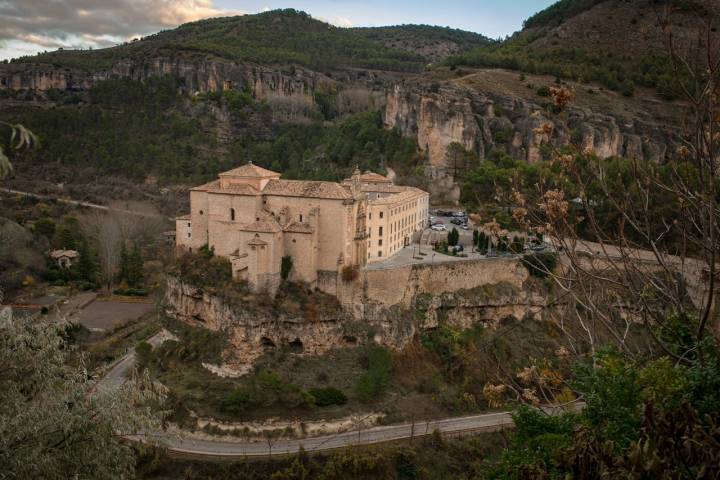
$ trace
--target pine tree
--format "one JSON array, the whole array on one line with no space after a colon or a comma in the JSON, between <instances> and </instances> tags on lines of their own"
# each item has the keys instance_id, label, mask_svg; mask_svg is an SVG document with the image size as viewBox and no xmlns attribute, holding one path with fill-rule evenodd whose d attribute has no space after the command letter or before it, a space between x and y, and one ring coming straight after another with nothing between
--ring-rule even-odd
<instances>
[{"instance_id":1,"label":"pine tree","mask_svg":"<svg viewBox=\"0 0 720 480\"><path fill-rule=\"evenodd\" d=\"M83 237L78 244L78 248L79 258L76 267L77 277L81 280L87 282L93 286L98 286L98 279L99 265L88 245L86 240Z\"/></svg>"},{"instance_id":2,"label":"pine tree","mask_svg":"<svg viewBox=\"0 0 720 480\"><path fill-rule=\"evenodd\" d=\"M458 244L459 238L459 233L457 229L453 228L448 235L448 245L452 246L456 246Z\"/></svg>"},{"instance_id":3,"label":"pine tree","mask_svg":"<svg viewBox=\"0 0 720 480\"><path fill-rule=\"evenodd\" d=\"M76 242L75 235L69 227L64 225L58 232L57 244L59 248L67 250L76 250Z\"/></svg>"}]
</instances>

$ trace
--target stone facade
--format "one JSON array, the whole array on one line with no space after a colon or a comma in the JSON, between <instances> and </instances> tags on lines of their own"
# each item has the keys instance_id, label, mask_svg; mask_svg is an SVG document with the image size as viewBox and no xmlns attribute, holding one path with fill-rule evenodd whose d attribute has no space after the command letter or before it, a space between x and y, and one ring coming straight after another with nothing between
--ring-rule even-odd
<instances>
[{"instance_id":1,"label":"stone facade","mask_svg":"<svg viewBox=\"0 0 720 480\"><path fill-rule=\"evenodd\" d=\"M361 174L357 169L352 176L341 183L312 181L281 180L279 174L250 164L219 174L219 179L192 189L190 193L191 212L176 219L176 240L178 248L195 251L206 245L231 261L234 279L247 281L255 291L276 292L281 280L282 257L292 257L293 265L289 279L303 282L337 296L337 275L344 267L360 268L370 261L385 259L409 242L415 232L422 230L428 218L429 194L415 188L397 186L383 176L369 172Z\"/></svg>"}]
</instances>

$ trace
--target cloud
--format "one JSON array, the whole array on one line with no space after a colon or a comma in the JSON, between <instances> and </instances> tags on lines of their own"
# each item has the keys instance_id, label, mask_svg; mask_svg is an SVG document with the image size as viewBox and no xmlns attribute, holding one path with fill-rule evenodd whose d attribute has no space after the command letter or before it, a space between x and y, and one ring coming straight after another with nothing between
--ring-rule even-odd
<instances>
[{"instance_id":1,"label":"cloud","mask_svg":"<svg viewBox=\"0 0 720 480\"><path fill-rule=\"evenodd\" d=\"M104 47L124 41L135 36L149 34L195 20L212 17L241 14L242 12L225 10L215 7L214 0L0 0L0 43L16 43L36 46L40 49L80 46L85 47Z\"/></svg>"},{"instance_id":2,"label":"cloud","mask_svg":"<svg viewBox=\"0 0 720 480\"><path fill-rule=\"evenodd\" d=\"M335 26L343 28L351 28L354 24L350 19L341 16L325 17L319 16L321 17L316 17L317 19Z\"/></svg>"}]
</instances>

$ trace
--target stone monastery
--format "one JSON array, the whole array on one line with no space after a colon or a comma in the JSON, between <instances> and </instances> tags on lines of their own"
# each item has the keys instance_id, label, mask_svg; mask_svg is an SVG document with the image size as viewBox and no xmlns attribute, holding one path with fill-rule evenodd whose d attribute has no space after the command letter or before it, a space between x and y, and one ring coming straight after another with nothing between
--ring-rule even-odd
<instances>
[{"instance_id":1,"label":"stone monastery","mask_svg":"<svg viewBox=\"0 0 720 480\"><path fill-rule=\"evenodd\" d=\"M291 256L293 265L289 280L305 282L328 293L335 294L343 272L388 258L410 243L414 234L426 227L429 210L429 194L419 189L394 185L387 177L371 172L360 173L357 167L351 177L341 182L282 180L279 174L250 163L220 174L218 180L190 189L191 213L176 219L176 240L178 248L195 251L206 245L231 261L234 279L247 281L253 290L274 294L281 281L282 257Z\"/></svg>"}]
</instances>

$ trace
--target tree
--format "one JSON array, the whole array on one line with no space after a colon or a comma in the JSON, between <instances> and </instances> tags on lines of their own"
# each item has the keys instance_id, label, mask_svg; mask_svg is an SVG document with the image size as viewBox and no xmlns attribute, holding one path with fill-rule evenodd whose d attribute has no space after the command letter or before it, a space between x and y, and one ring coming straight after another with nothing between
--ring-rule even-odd
<instances>
[{"instance_id":1,"label":"tree","mask_svg":"<svg viewBox=\"0 0 720 480\"><path fill-rule=\"evenodd\" d=\"M90 248L86 239L82 238L78 243L78 249L79 257L77 262L74 267L77 273L77 277L81 280L87 282L92 287L96 287L98 283L99 266L93 251Z\"/></svg>"},{"instance_id":2,"label":"tree","mask_svg":"<svg viewBox=\"0 0 720 480\"><path fill-rule=\"evenodd\" d=\"M96 213L93 219L93 231L98 247L103 279L108 291L110 291L113 283L117 277L122 243L121 238L121 231L119 223L113 215Z\"/></svg>"},{"instance_id":3,"label":"tree","mask_svg":"<svg viewBox=\"0 0 720 480\"><path fill-rule=\"evenodd\" d=\"M458 231L454 226L451 231L448 234L447 241L449 246L454 246L458 245L459 239L459 233Z\"/></svg>"},{"instance_id":4,"label":"tree","mask_svg":"<svg viewBox=\"0 0 720 480\"><path fill-rule=\"evenodd\" d=\"M56 226L54 222L48 218L39 218L35 223L33 227L34 232L38 235L43 236L49 239L53 238L55 234Z\"/></svg>"},{"instance_id":5,"label":"tree","mask_svg":"<svg viewBox=\"0 0 720 480\"><path fill-rule=\"evenodd\" d=\"M22 125L0 121L0 125L10 130L10 136L9 145L11 149L18 150L25 148L31 148L37 145L39 141L36 135ZM0 181L13 172L13 166L5 151L4 145L0 142Z\"/></svg>"},{"instance_id":6,"label":"tree","mask_svg":"<svg viewBox=\"0 0 720 480\"><path fill-rule=\"evenodd\" d=\"M0 326L0 388L3 393L0 405L0 468L7 478L37 478L54 479L77 478L99 479L132 477L134 473L134 455L132 449L122 441L122 436L160 428L159 419L150 411L150 405L159 399L148 378L139 376L116 390L107 392L94 389L96 380L89 376L81 360L68 361L68 356L75 354L65 340L70 325L54 322L50 324L29 318L14 318L6 314Z\"/></svg>"},{"instance_id":7,"label":"tree","mask_svg":"<svg viewBox=\"0 0 720 480\"><path fill-rule=\"evenodd\" d=\"M281 262L281 277L284 281L288 279L293 267L293 260L292 256L288 255L282 257Z\"/></svg>"}]
</instances>

